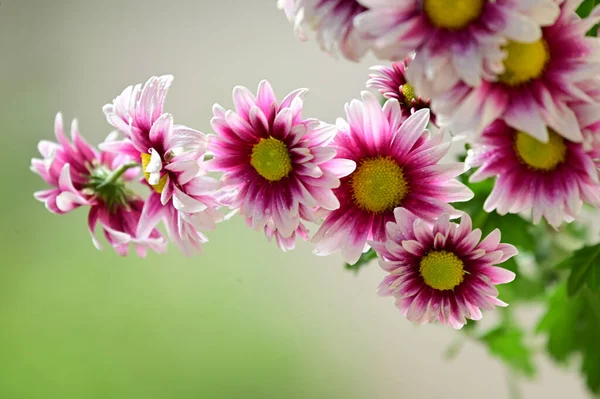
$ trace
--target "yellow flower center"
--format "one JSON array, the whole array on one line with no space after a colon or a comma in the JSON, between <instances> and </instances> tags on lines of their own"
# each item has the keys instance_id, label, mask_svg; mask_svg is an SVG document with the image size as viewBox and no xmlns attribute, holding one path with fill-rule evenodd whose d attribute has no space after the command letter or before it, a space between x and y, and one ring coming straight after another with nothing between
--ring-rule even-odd
<instances>
[{"instance_id":1,"label":"yellow flower center","mask_svg":"<svg viewBox=\"0 0 600 399\"><path fill-rule=\"evenodd\" d=\"M413 86L406 82L406 83L402 85L402 89L401 90L407 102L410 102L417 99Z\"/></svg>"},{"instance_id":2,"label":"yellow flower center","mask_svg":"<svg viewBox=\"0 0 600 399\"><path fill-rule=\"evenodd\" d=\"M507 57L503 61L505 72L499 76L499 81L504 83L509 86L516 86L527 82L541 76L550 58L547 44L543 38L533 43L522 43L513 41L509 41L503 48L507 53Z\"/></svg>"},{"instance_id":3,"label":"yellow flower center","mask_svg":"<svg viewBox=\"0 0 600 399\"><path fill-rule=\"evenodd\" d=\"M463 262L454 253L443 250L439 251L432 251L422 258L420 262L420 273L427 285L432 288L438 290L451 290L463 282L465 273Z\"/></svg>"},{"instance_id":4,"label":"yellow flower center","mask_svg":"<svg viewBox=\"0 0 600 399\"><path fill-rule=\"evenodd\" d=\"M563 138L553 131L549 129L549 139L547 143L542 143L535 138L524 132L518 131L515 135L515 141L514 148L520 160L530 168L535 170L544 171L550 171L554 169L559 165L565 161L566 151L567 149Z\"/></svg>"},{"instance_id":5,"label":"yellow flower center","mask_svg":"<svg viewBox=\"0 0 600 399\"><path fill-rule=\"evenodd\" d=\"M151 159L151 155L146 153L141 153L142 170L145 178L149 183L150 173L146 172L146 169ZM167 180L167 176L166 174L160 177L158 184L151 185L155 191L160 194L163 190Z\"/></svg>"},{"instance_id":6,"label":"yellow flower center","mask_svg":"<svg viewBox=\"0 0 600 399\"><path fill-rule=\"evenodd\" d=\"M452 30L459 30L464 28L479 17L482 13L485 0L423 0L423 9L426 15L432 24L438 28Z\"/></svg>"},{"instance_id":7,"label":"yellow flower center","mask_svg":"<svg viewBox=\"0 0 600 399\"><path fill-rule=\"evenodd\" d=\"M402 169L395 161L388 157L386 158L379 156L379 157L364 159L359 165L357 169L351 176L351 181L354 201L360 207L371 212L378 213L392 210L398 206L407 194L409 190L408 184L404 176Z\"/></svg>"},{"instance_id":8,"label":"yellow flower center","mask_svg":"<svg viewBox=\"0 0 600 399\"><path fill-rule=\"evenodd\" d=\"M252 151L250 163L261 176L270 181L278 181L287 176L292 170L292 165L288 149L285 143L273 137L266 139L261 139L252 149Z\"/></svg>"}]
</instances>

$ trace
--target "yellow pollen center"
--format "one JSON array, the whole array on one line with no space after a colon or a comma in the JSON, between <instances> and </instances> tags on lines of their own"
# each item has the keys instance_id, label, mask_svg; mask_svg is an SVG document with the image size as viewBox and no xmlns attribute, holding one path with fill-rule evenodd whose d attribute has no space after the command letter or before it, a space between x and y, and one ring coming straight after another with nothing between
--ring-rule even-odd
<instances>
[{"instance_id":1,"label":"yellow pollen center","mask_svg":"<svg viewBox=\"0 0 600 399\"><path fill-rule=\"evenodd\" d=\"M420 273L427 285L432 288L438 290L451 290L463 282L465 273L463 262L454 253L443 250L439 251L432 251L422 258L420 262Z\"/></svg>"},{"instance_id":2,"label":"yellow pollen center","mask_svg":"<svg viewBox=\"0 0 600 399\"><path fill-rule=\"evenodd\" d=\"M292 170L292 165L288 149L285 143L273 137L266 139L261 139L252 149L252 151L250 163L261 176L270 181L278 181L287 176Z\"/></svg>"},{"instance_id":3,"label":"yellow pollen center","mask_svg":"<svg viewBox=\"0 0 600 399\"><path fill-rule=\"evenodd\" d=\"M145 178L149 183L150 173L146 172L146 169L151 159L151 155L146 153L141 153L142 170ZM158 184L151 185L155 191L160 194L163 190L167 180L167 176L166 174L160 177Z\"/></svg>"},{"instance_id":4,"label":"yellow pollen center","mask_svg":"<svg viewBox=\"0 0 600 399\"><path fill-rule=\"evenodd\" d=\"M524 132L518 131L515 135L515 142L514 147L517 154L522 162L532 169L542 171L550 171L554 169L559 165L565 161L566 151L566 147L563 138L553 131L549 129L549 139L547 143L542 143L535 138Z\"/></svg>"},{"instance_id":5,"label":"yellow pollen center","mask_svg":"<svg viewBox=\"0 0 600 399\"><path fill-rule=\"evenodd\" d=\"M398 206L407 194L409 190L408 184L404 176L402 168L395 161L388 157L380 157L364 159L358 166L356 171L351 176L351 182L355 203L360 207L371 212L378 213L392 210Z\"/></svg>"},{"instance_id":6,"label":"yellow pollen center","mask_svg":"<svg viewBox=\"0 0 600 399\"><path fill-rule=\"evenodd\" d=\"M503 62L505 70L499 77L499 81L504 83L509 86L515 86L526 83L541 76L550 58L547 44L543 38L533 43L525 43L510 41L502 48L508 53Z\"/></svg>"},{"instance_id":7,"label":"yellow pollen center","mask_svg":"<svg viewBox=\"0 0 600 399\"><path fill-rule=\"evenodd\" d=\"M413 86L406 82L407 83L403 84L401 90L407 102L410 102L417 99Z\"/></svg>"},{"instance_id":8,"label":"yellow pollen center","mask_svg":"<svg viewBox=\"0 0 600 399\"><path fill-rule=\"evenodd\" d=\"M482 13L485 0L423 0L423 9L426 15L432 24L438 28L452 30L459 30L464 28L479 17Z\"/></svg>"}]
</instances>

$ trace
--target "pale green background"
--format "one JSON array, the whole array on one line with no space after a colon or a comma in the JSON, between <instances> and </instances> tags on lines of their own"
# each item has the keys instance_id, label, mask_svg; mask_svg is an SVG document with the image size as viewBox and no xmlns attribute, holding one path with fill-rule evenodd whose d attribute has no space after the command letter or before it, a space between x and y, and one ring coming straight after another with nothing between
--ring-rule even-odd
<instances>
[{"instance_id":1,"label":"pale green background","mask_svg":"<svg viewBox=\"0 0 600 399\"><path fill-rule=\"evenodd\" d=\"M85 209L62 217L50 214L31 196L34 190L45 188L43 181L28 170L38 139L53 139L53 117L62 110L67 121L77 115L83 134L93 143L99 142L110 130L100 109L127 85L143 81L153 74L171 73L177 76L166 106L179 122L207 132L213 102L231 107L231 88L238 83L255 88L261 78L269 78L280 96L297 87L310 87L305 115L333 121L343 113L343 103L360 94L372 57L359 64L332 59L319 51L315 43L300 44L293 38L292 29L272 0L229 1L64 1L3 0L0 9L0 148L1 216L0 241L0 399L66 398L408 398L504 398L508 395L503 367L481 347L470 343L454 362L442 360L442 352L458 334L441 326L414 327L402 318L389 299L376 297L375 289L384 274L374 265L357 276L343 271L340 257L319 258L312 255L310 244L300 244L298 249L285 255L260 234L247 229L239 216L219 226L203 254L186 259L172 246L168 255L120 258L109 249L99 252L94 249L87 233ZM539 380L523 384L524 397L569 398L584 397L578 377L561 373L543 360Z\"/></svg>"}]
</instances>

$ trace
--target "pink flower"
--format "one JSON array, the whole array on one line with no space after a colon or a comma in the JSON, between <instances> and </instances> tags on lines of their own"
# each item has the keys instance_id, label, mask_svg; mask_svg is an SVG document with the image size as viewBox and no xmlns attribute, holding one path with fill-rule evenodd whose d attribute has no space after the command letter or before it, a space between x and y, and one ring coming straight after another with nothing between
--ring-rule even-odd
<instances>
[{"instance_id":1,"label":"pink flower","mask_svg":"<svg viewBox=\"0 0 600 399\"><path fill-rule=\"evenodd\" d=\"M289 21L294 23L294 31L301 40L306 40L304 26L308 25L316 31L317 39L323 50L331 54L341 52L343 56L350 60L357 61L363 57L368 48L368 43L359 36L353 25L354 18L367 9L356 0L278 0L278 7L283 9Z\"/></svg>"},{"instance_id":2,"label":"pink flower","mask_svg":"<svg viewBox=\"0 0 600 399\"><path fill-rule=\"evenodd\" d=\"M513 128L526 132L542 142L548 142L547 126L566 139L580 143L583 138L575 113L567 104L578 100L588 102L593 101L583 90L593 84L600 71L600 62L595 55L599 39L584 36L586 31L600 20L600 8L596 8L590 17L582 20L575 12L578 1L568 1L561 4L559 18L553 25L543 28L541 39L532 43L509 41L503 48L507 55L503 61L504 71L483 82L480 86L474 88L460 82L443 93L429 88L427 82L409 77L419 92L430 94L432 101L432 107L442 124L448 125L453 132L477 135L498 118L502 118Z\"/></svg>"},{"instance_id":3,"label":"pink flower","mask_svg":"<svg viewBox=\"0 0 600 399\"><path fill-rule=\"evenodd\" d=\"M143 236L149 233L160 220L164 220L171 238L179 245L186 254L190 254L208 239L200 232L215 229L215 223L222 220L222 215L217 211L220 204L216 196L220 186L219 181L207 175L203 160L209 139L202 133L181 125L175 125L171 114L163 113L163 105L173 77L167 75L160 77L152 77L142 86L128 87L114 101L103 108L108 122L126 136L124 140L107 144L102 147L104 150L128 156L134 161L141 162L146 183L154 190L146 202L138 229L138 234Z\"/></svg>"},{"instance_id":4,"label":"pink flower","mask_svg":"<svg viewBox=\"0 0 600 399\"><path fill-rule=\"evenodd\" d=\"M551 0L522 1L518 0L360 0L369 10L356 17L354 25L363 37L373 43L373 51L378 57L394 61L400 61L416 50L415 67L410 73L429 80L431 84L442 91L461 81L470 86L479 86L483 77L501 72L503 53L501 47L506 39L530 43L540 39L541 33L540 26L552 24L558 14L558 6ZM416 80L408 76L412 84Z\"/></svg>"},{"instance_id":5,"label":"pink flower","mask_svg":"<svg viewBox=\"0 0 600 399\"><path fill-rule=\"evenodd\" d=\"M313 239L316 244L316 254L326 255L341 249L343 258L350 263L356 262L364 250L368 249L367 241L385 241L385 224L393 220L395 208L402 206L429 222L444 213L459 215L449 203L457 201L468 201L474 194L455 178L463 172L463 163L438 164L448 150L451 143L444 143L442 133L430 133L426 128L429 120L429 111L425 109L418 111L405 120L397 100L389 99L382 108L373 94L365 91L362 95L362 101L355 100L346 105L347 123L343 119L338 120L338 133L334 142L339 158L356 161L357 169L343 181L335 193L341 205L327 217Z\"/></svg>"},{"instance_id":6,"label":"pink flower","mask_svg":"<svg viewBox=\"0 0 600 399\"><path fill-rule=\"evenodd\" d=\"M278 103L268 81L261 81L256 98L247 88L237 86L232 93L236 111L227 111L217 104L213 108L214 115L211 124L218 137L211 141L210 148L215 158L209 163L212 169L223 172L223 186L236 192L230 207L238 210L255 230L265 230L268 237L275 236L282 250L293 248L294 234L305 237L303 221L315 221L320 214L339 208L339 203L332 190L340 185L339 178L351 172L355 166L353 162L335 158L336 150L328 145L335 134L335 128L314 119L302 119L303 99L306 89L295 90Z\"/></svg>"},{"instance_id":7,"label":"pink flower","mask_svg":"<svg viewBox=\"0 0 600 399\"><path fill-rule=\"evenodd\" d=\"M495 285L511 282L515 277L515 273L496 266L517 254L516 248L509 244L500 243L500 231L496 229L480 242L482 232L478 229L472 230L471 219L464 213L459 224L449 222L449 215L443 215L432 225L402 208L396 208L395 213L395 221L387 224L387 240L383 242L372 242L373 247L381 258L380 265L388 274L379 286L379 294L383 296L393 296L400 311L409 321L420 324L438 321L459 330L466 323L466 319L479 320L483 317L481 309L492 310L497 306L508 306L497 298L498 292Z\"/></svg>"},{"instance_id":8,"label":"pink flower","mask_svg":"<svg viewBox=\"0 0 600 399\"><path fill-rule=\"evenodd\" d=\"M414 112L420 109L430 108L430 100L422 98L416 93L413 87L406 79L405 75L412 58L408 58L403 62L398 62L392 63L390 67L381 65L370 68L377 73L369 74L370 78L367 82L367 87L372 88L376 88L386 99L393 98L399 101L402 110L405 117L411 116ZM430 114L430 122L435 124L435 115Z\"/></svg>"},{"instance_id":9,"label":"pink flower","mask_svg":"<svg viewBox=\"0 0 600 399\"><path fill-rule=\"evenodd\" d=\"M53 188L35 193L35 198L45 203L48 210L54 213L63 214L81 206L90 206L89 227L94 244L100 250L101 246L94 234L96 225L99 221L106 238L120 255L128 255L129 245L133 243L139 256L145 256L148 247L159 253L166 251L166 242L157 229L151 229L145 236L140 236L136 231L139 223L144 202L127 187L126 183L134 179L137 173L136 169L128 169L127 159L122 156L96 151L81 138L75 120L72 125L72 143L68 141L64 134L62 116L57 114L55 124L55 133L58 143L41 141L38 147L44 159L32 159L31 167L33 172L38 174Z\"/></svg>"},{"instance_id":10,"label":"pink flower","mask_svg":"<svg viewBox=\"0 0 600 399\"><path fill-rule=\"evenodd\" d=\"M580 212L584 202L600 208L600 145L594 150L586 150L586 145L568 141L549 128L548 143L542 143L526 133L517 130L500 121L496 121L486 129L471 151L466 161L468 165L480 168L469 178L473 183L491 177L496 177L494 187L483 208L488 212L495 210L500 214L525 212L532 213L534 223L538 224L543 216L552 226L559 227L563 221L572 222Z\"/></svg>"}]
</instances>

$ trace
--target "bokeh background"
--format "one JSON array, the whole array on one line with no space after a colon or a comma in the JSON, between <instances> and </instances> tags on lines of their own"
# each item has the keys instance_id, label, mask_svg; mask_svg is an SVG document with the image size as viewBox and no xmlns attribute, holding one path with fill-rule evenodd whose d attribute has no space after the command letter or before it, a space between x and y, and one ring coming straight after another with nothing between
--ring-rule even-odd
<instances>
[{"instance_id":1,"label":"bokeh background","mask_svg":"<svg viewBox=\"0 0 600 399\"><path fill-rule=\"evenodd\" d=\"M120 258L109 249L96 252L87 233L85 209L61 217L50 214L32 196L33 191L44 188L44 182L28 170L39 139L53 139L54 113L63 111L66 121L77 116L82 131L91 143L99 143L110 131L100 108L128 85L145 81L149 76L171 72L176 78L166 106L179 122L209 133L212 103L232 107L231 90L238 83L254 89L260 80L267 77L281 96L298 87L309 87L305 115L331 121L343 114L343 105L362 91L373 57L359 64L334 59L321 52L315 42L299 43L274 0L180 0L164 1L142 0L2 0L0 7L0 183L0 399L69 398L369 398L487 398L510 397L504 367L478 344L467 342L454 360L445 360L443 354L459 334L439 326L415 327L402 318L389 298L378 298L375 290L384 273L374 264L357 275L344 271L340 257L313 257L309 243L300 243L294 252L283 254L260 234L247 229L240 217L220 225L202 255L186 258L173 246L167 256L151 254L147 259ZM586 398L583 386L576 374L557 369L544 358L537 358L540 371L535 380L520 382L523 398ZM521 315L534 321L535 308Z\"/></svg>"}]
</instances>

